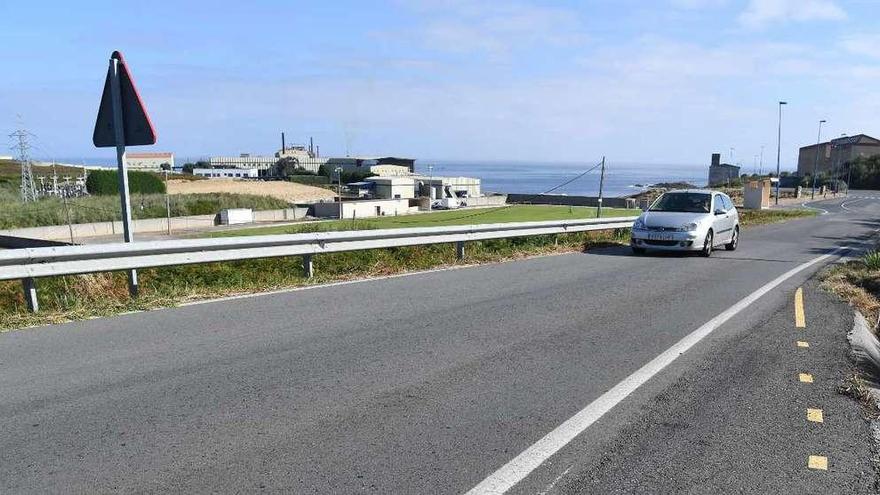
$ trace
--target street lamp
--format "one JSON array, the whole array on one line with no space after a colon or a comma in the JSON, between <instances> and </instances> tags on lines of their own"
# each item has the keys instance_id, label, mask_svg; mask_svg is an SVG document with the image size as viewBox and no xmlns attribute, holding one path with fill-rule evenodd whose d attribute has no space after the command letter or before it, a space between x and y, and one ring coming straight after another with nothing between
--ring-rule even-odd
<instances>
[{"instance_id":1,"label":"street lamp","mask_svg":"<svg viewBox=\"0 0 880 495\"><path fill-rule=\"evenodd\" d=\"M779 195L780 181L780 167L781 145L781 130L782 110L782 106L788 103L785 101L778 101L778 132L777 149L776 186L776 197L775 202L778 206Z\"/></svg>"},{"instance_id":2,"label":"street lamp","mask_svg":"<svg viewBox=\"0 0 880 495\"><path fill-rule=\"evenodd\" d=\"M430 175L428 187L429 201L429 211L433 210L432 209L433 195L433 165L429 165L429 177Z\"/></svg>"},{"instance_id":3,"label":"street lamp","mask_svg":"<svg viewBox=\"0 0 880 495\"><path fill-rule=\"evenodd\" d=\"M337 188L337 194L339 202L339 219L342 220L343 218L343 210L341 192L341 171L344 169L341 167L336 167L334 171L336 172L338 181Z\"/></svg>"},{"instance_id":4,"label":"street lamp","mask_svg":"<svg viewBox=\"0 0 880 495\"><path fill-rule=\"evenodd\" d=\"M816 177L820 150L821 134L822 124L826 123L826 120L819 120L817 141L815 158L813 170L812 183L811 200L815 198Z\"/></svg>"}]
</instances>

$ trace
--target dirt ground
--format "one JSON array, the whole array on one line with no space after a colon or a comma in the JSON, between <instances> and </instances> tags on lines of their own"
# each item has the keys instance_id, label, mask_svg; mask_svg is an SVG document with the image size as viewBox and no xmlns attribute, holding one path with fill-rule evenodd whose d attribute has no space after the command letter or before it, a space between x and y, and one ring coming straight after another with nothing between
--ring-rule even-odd
<instances>
[{"instance_id":1,"label":"dirt ground","mask_svg":"<svg viewBox=\"0 0 880 495\"><path fill-rule=\"evenodd\" d=\"M168 194L217 193L231 193L270 196L293 203L316 201L323 199L332 199L336 196L331 190L296 183L280 181L246 181L231 179L212 179L198 181L170 180L168 184Z\"/></svg>"}]
</instances>

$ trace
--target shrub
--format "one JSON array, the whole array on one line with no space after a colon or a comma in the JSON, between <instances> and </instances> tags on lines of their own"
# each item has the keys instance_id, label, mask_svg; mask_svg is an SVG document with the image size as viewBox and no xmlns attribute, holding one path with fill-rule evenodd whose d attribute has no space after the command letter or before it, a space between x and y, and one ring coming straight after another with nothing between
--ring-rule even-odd
<instances>
[{"instance_id":1,"label":"shrub","mask_svg":"<svg viewBox=\"0 0 880 495\"><path fill-rule=\"evenodd\" d=\"M880 251L873 250L864 255L862 260L868 269L875 270L880 270Z\"/></svg>"},{"instance_id":2,"label":"shrub","mask_svg":"<svg viewBox=\"0 0 880 495\"><path fill-rule=\"evenodd\" d=\"M90 172L86 181L86 186L89 193L93 195L116 195L119 193L118 184L118 172L114 170L98 170ZM166 193L165 185L161 179L156 175L148 172L128 171L129 187L129 192L133 194L157 194Z\"/></svg>"}]
</instances>

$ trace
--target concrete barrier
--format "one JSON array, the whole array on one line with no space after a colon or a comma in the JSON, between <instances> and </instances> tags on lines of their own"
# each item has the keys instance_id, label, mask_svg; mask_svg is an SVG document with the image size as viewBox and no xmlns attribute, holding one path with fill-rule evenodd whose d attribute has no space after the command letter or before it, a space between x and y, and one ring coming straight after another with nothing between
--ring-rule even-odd
<instances>
[{"instance_id":1,"label":"concrete barrier","mask_svg":"<svg viewBox=\"0 0 880 495\"><path fill-rule=\"evenodd\" d=\"M559 195L540 195L518 194L507 194L507 203L512 204L533 204L594 207L598 206L598 197ZM603 199L603 206L613 208L636 208L637 204L636 200L631 198L607 197Z\"/></svg>"}]
</instances>

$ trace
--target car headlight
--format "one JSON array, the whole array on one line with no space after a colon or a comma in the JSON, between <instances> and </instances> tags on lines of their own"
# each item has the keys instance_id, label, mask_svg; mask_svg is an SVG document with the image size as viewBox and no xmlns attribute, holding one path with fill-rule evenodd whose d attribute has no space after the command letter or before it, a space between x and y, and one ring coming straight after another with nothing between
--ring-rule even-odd
<instances>
[{"instance_id":1,"label":"car headlight","mask_svg":"<svg viewBox=\"0 0 880 495\"><path fill-rule=\"evenodd\" d=\"M680 226L679 231L685 232L689 232L696 231L698 227L698 224L693 222Z\"/></svg>"},{"instance_id":2,"label":"car headlight","mask_svg":"<svg viewBox=\"0 0 880 495\"><path fill-rule=\"evenodd\" d=\"M645 229L645 225L644 220L640 217L634 222L633 226L633 230L643 230Z\"/></svg>"}]
</instances>

